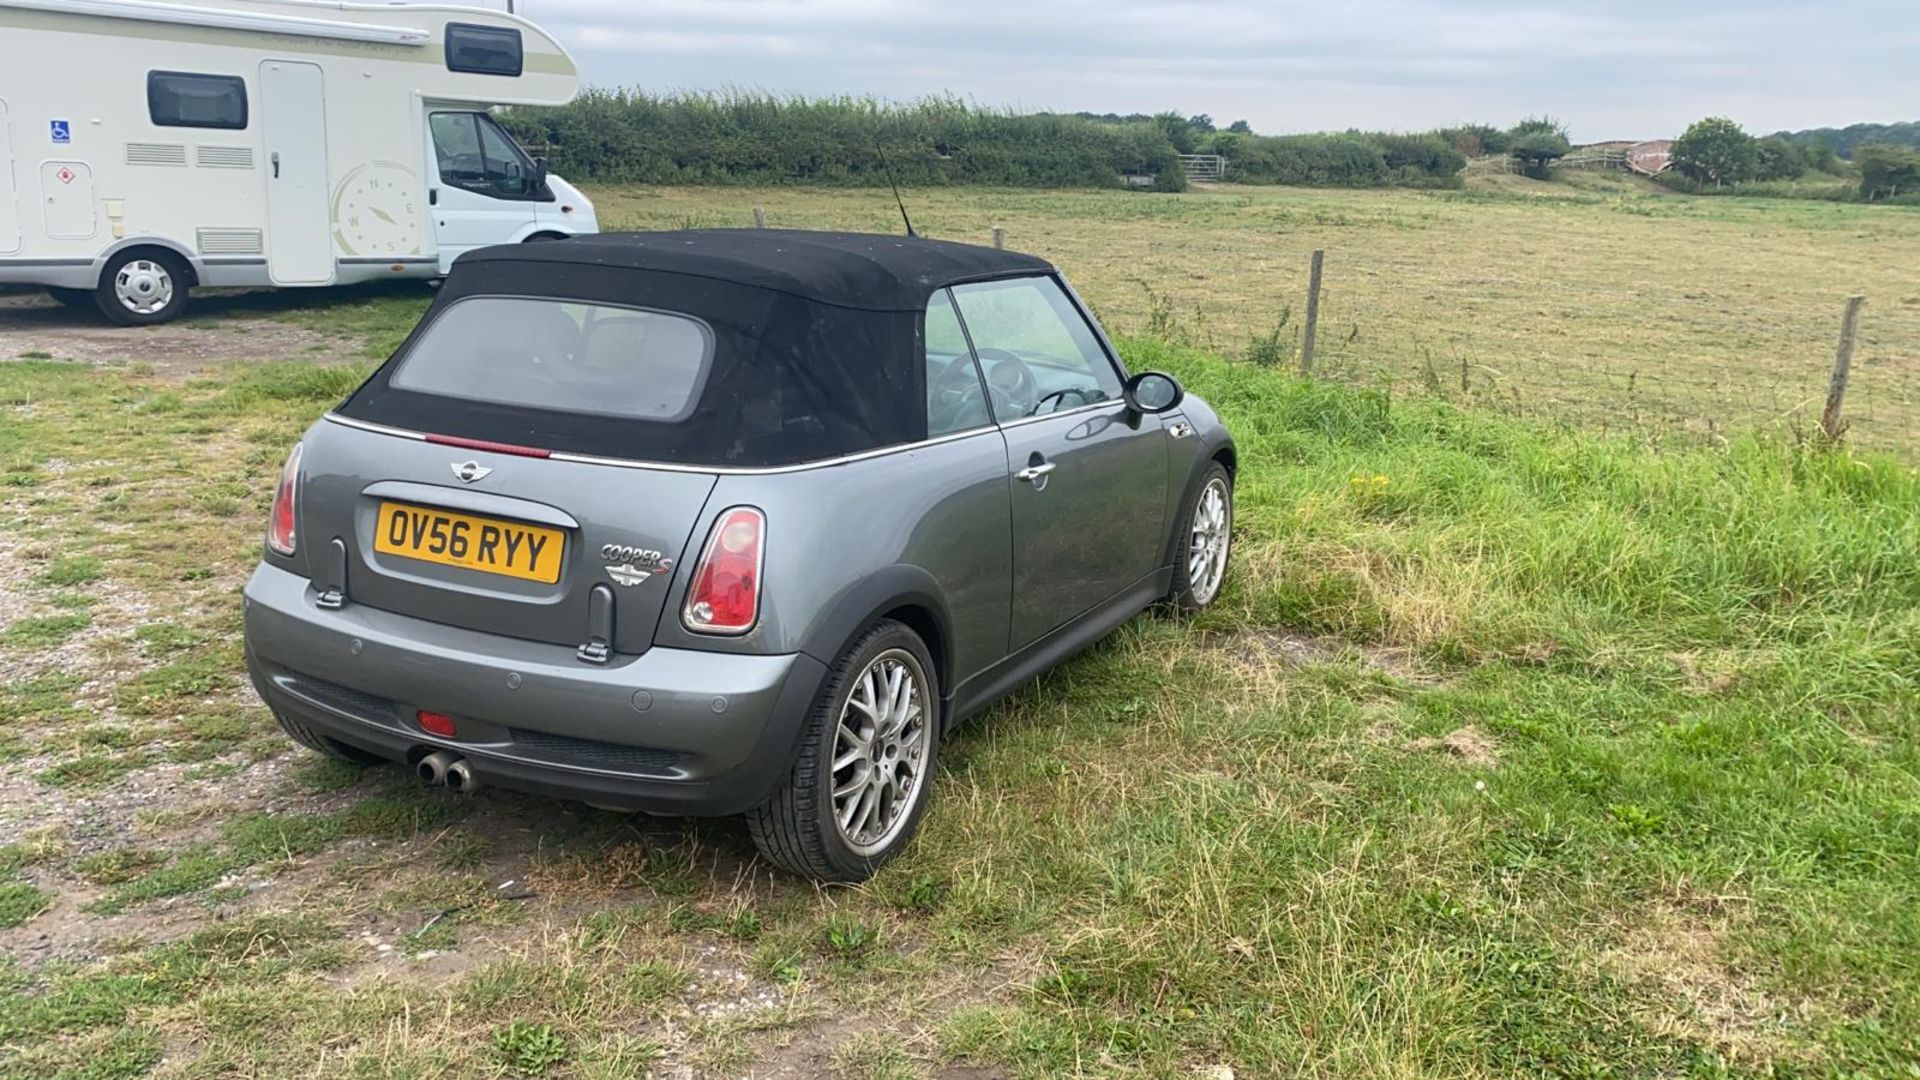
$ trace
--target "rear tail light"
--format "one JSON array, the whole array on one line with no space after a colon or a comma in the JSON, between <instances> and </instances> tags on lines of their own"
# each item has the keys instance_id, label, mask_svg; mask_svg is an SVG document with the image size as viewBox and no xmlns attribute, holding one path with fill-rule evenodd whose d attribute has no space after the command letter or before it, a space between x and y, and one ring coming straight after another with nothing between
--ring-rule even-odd
<instances>
[{"instance_id":1,"label":"rear tail light","mask_svg":"<svg viewBox=\"0 0 1920 1080\"><path fill-rule=\"evenodd\" d=\"M734 507L720 514L696 566L683 611L683 624L691 631L709 634L742 634L753 628L757 620L765 529L764 514L750 507Z\"/></svg>"},{"instance_id":2,"label":"rear tail light","mask_svg":"<svg viewBox=\"0 0 1920 1080\"><path fill-rule=\"evenodd\" d=\"M285 463L276 488L271 509L266 541L270 549L283 556L293 556L296 548L297 490L303 446L297 443Z\"/></svg>"}]
</instances>

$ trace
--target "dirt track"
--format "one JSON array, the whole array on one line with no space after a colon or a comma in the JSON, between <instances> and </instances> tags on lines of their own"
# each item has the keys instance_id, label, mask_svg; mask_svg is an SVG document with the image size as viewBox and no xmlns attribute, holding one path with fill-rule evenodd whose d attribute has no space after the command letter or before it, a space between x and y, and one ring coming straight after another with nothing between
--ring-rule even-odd
<instances>
[{"instance_id":1,"label":"dirt track","mask_svg":"<svg viewBox=\"0 0 1920 1080\"><path fill-rule=\"evenodd\" d=\"M360 345L358 338L323 333L290 322L244 313L245 308L258 308L257 293L195 295L194 308L187 321L152 327L114 327L94 311L62 307L41 293L0 293L0 359L55 359L99 363L124 362L146 363L165 373L186 374L210 364L228 361L304 357L325 361L353 355Z\"/></svg>"}]
</instances>

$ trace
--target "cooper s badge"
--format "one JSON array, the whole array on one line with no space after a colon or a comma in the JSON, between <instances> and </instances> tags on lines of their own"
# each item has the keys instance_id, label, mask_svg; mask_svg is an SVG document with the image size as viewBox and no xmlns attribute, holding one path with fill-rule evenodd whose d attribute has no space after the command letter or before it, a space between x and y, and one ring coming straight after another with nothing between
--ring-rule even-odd
<instances>
[{"instance_id":1,"label":"cooper s badge","mask_svg":"<svg viewBox=\"0 0 1920 1080\"><path fill-rule=\"evenodd\" d=\"M673 560L656 550L609 543L600 548L600 554L609 564L606 568L609 577L617 584L627 588L638 585L655 575L669 571L673 565Z\"/></svg>"}]
</instances>

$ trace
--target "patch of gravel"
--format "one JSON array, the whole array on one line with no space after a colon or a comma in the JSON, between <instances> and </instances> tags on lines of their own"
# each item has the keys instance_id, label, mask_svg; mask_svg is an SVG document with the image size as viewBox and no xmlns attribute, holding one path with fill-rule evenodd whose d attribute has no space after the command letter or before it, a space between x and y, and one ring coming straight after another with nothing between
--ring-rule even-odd
<instances>
[{"instance_id":1,"label":"patch of gravel","mask_svg":"<svg viewBox=\"0 0 1920 1080\"><path fill-rule=\"evenodd\" d=\"M290 323L241 315L228 316L215 323L177 323L147 327L114 327L95 312L67 309L38 294L0 296L0 362L25 357L60 359L88 363L135 362L151 364L161 374L188 374L215 363L300 356L325 361L354 356L359 342Z\"/></svg>"}]
</instances>

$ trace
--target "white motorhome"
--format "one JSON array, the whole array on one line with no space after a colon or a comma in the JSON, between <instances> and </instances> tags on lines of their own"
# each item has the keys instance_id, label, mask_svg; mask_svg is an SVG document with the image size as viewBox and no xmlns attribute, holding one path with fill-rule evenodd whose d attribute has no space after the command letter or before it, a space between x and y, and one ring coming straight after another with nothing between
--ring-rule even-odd
<instances>
[{"instance_id":1,"label":"white motorhome","mask_svg":"<svg viewBox=\"0 0 1920 1080\"><path fill-rule=\"evenodd\" d=\"M490 244L552 239L598 230L591 202L516 144L489 114L494 105L559 105L575 97L580 83L574 61L554 39L523 18L473 7L276 0L0 0L0 284L42 285L65 304L93 305L122 325L161 322L180 314L192 286L324 286L389 278L442 276L461 252Z\"/></svg>"}]
</instances>

